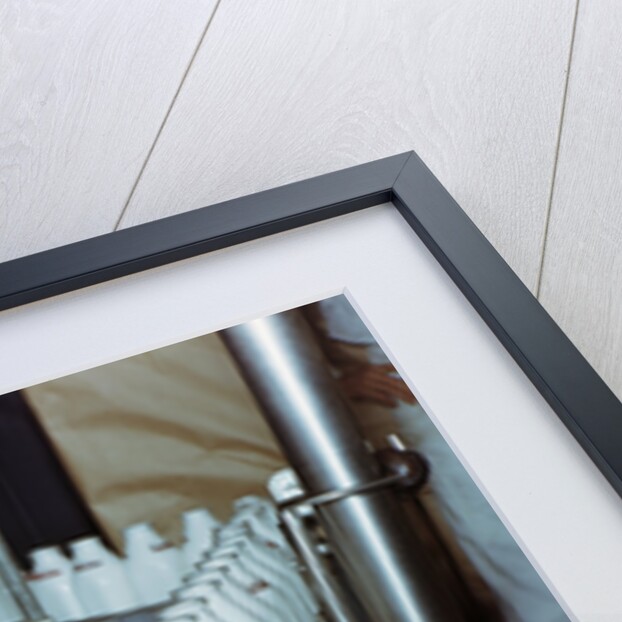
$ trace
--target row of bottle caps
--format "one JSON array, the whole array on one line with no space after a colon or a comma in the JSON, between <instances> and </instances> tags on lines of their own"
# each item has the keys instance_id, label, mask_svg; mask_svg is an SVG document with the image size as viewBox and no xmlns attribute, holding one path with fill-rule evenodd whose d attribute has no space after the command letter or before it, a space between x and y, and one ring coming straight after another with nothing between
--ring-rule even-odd
<instances>
[{"instance_id":1,"label":"row of bottle caps","mask_svg":"<svg viewBox=\"0 0 622 622\"><path fill-rule=\"evenodd\" d=\"M278 530L276 521L268 520L267 512L260 511L253 513L253 521L234 521L219 530L215 545L194 567L193 571L184 577L183 586L172 594L174 603L161 610L159 616L160 622L317 622L324 619L321 608L312 591L299 573L300 566L296 556Z\"/></svg>"},{"instance_id":2,"label":"row of bottle caps","mask_svg":"<svg viewBox=\"0 0 622 622\"><path fill-rule=\"evenodd\" d=\"M184 541L183 547L176 547L165 540L147 523L132 525L124 531L125 558L120 558L112 552L96 537L81 538L68 544L71 557L66 557L60 547L44 547L31 552L32 569L26 576L29 587L48 616L56 622L65 622L124 613L143 608L169 603L173 599L188 598L188 593L179 593L191 588L200 575L205 590L211 590L210 607L205 592L193 619L202 611L205 620L262 620L291 622L315 619L296 612L296 603L291 601L292 590L283 588L293 581L308 603L315 600L298 574L296 557L278 527L278 517L273 505L265 499L249 496L236 500L232 519L223 525L204 507L183 513ZM207 618L211 609L218 608L223 612L230 601L235 602L235 616ZM242 614L251 606L255 608L255 617L243 618ZM253 579L243 590L240 577L246 573L246 581ZM199 597L195 594L190 601L195 602ZM284 617L275 614L282 610Z\"/></svg>"}]
</instances>

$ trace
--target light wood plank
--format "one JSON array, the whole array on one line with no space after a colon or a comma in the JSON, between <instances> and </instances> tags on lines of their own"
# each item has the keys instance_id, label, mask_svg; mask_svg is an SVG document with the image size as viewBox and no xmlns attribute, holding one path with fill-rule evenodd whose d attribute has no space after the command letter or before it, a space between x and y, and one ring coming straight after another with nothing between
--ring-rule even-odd
<instances>
[{"instance_id":1,"label":"light wood plank","mask_svg":"<svg viewBox=\"0 0 622 622\"><path fill-rule=\"evenodd\" d=\"M95 0L45 2L11 0L0 3L0 261L113 230L212 12L216 0L126 0L122 2L102 2Z\"/></svg>"},{"instance_id":2,"label":"light wood plank","mask_svg":"<svg viewBox=\"0 0 622 622\"><path fill-rule=\"evenodd\" d=\"M579 11L568 93L543 271L540 297L543 304L618 396L622 399L622 126L619 119L622 106L622 48L619 43L622 32L622 4L614 0L603 0L599 2L582 2Z\"/></svg>"},{"instance_id":3,"label":"light wood plank","mask_svg":"<svg viewBox=\"0 0 622 622\"><path fill-rule=\"evenodd\" d=\"M574 0L515 2L489 0L485 2L353 0L337 2L223 0L123 219L123 227L414 148L428 164L531 288L536 283L574 13Z\"/></svg>"}]
</instances>

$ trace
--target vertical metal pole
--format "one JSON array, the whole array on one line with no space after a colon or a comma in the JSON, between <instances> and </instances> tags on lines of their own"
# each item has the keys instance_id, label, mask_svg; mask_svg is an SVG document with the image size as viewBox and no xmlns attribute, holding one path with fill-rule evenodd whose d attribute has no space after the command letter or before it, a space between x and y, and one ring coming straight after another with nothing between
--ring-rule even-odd
<instances>
[{"instance_id":1,"label":"vertical metal pole","mask_svg":"<svg viewBox=\"0 0 622 622\"><path fill-rule=\"evenodd\" d=\"M23 579L10 551L4 539L0 535L0 578L4 583L8 589L22 613L24 620L37 621L46 620L48 617L37 602Z\"/></svg>"},{"instance_id":2,"label":"vertical metal pole","mask_svg":"<svg viewBox=\"0 0 622 622\"><path fill-rule=\"evenodd\" d=\"M222 331L222 336L259 404L286 457L310 495L360 486L375 480L380 476L378 465L368 451L347 404L341 395L307 323L298 311L291 311L256 320ZM385 490L350 496L318 508L318 514L350 585L369 617L376 622L450 622L465 620L449 588L437 578L422 543L401 518L399 505L392 492Z\"/></svg>"},{"instance_id":3,"label":"vertical metal pole","mask_svg":"<svg viewBox=\"0 0 622 622\"><path fill-rule=\"evenodd\" d=\"M314 543L297 515L293 509L286 509L281 512L281 517L288 533L292 538L294 543L321 595L321 599L325 602L330 613L332 622L371 622L366 617L363 621L361 612L355 610L352 601L333 577L327 574L326 569L320 560L318 554L314 549Z\"/></svg>"}]
</instances>

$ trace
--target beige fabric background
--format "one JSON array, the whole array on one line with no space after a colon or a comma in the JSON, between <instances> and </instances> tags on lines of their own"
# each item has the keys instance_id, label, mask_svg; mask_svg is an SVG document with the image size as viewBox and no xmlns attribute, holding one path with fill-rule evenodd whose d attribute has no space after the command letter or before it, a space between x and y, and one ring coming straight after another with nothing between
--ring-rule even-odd
<instances>
[{"instance_id":1,"label":"beige fabric background","mask_svg":"<svg viewBox=\"0 0 622 622\"><path fill-rule=\"evenodd\" d=\"M102 528L117 547L122 547L122 529L135 522L151 521L161 533L175 542L181 539L180 513L187 509L204 505L222 519L229 517L232 500L244 494L265 494L264 485L270 474L285 464L251 396L217 334L212 334L36 386L26 390L26 396L72 477Z\"/></svg>"}]
</instances>

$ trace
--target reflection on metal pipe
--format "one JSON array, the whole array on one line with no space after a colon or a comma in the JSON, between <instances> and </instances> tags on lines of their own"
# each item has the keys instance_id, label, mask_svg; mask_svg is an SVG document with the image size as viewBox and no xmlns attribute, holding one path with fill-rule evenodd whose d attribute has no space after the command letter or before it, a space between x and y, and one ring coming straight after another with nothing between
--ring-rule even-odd
<instances>
[{"instance_id":1,"label":"reflection on metal pipe","mask_svg":"<svg viewBox=\"0 0 622 622\"><path fill-rule=\"evenodd\" d=\"M308 325L298 311L290 311L257 320L222 331L222 336L259 404L288 461L297 473L307 493L313 495L337 490L362 488L381 477L379 466L369 453L347 404L340 393ZM391 491L378 490L346 496L317 508L318 515L350 585L371 620L393 622L460 621L464 620L449 588L438 579L423 544L401 518L399 504Z\"/></svg>"},{"instance_id":2,"label":"reflection on metal pipe","mask_svg":"<svg viewBox=\"0 0 622 622\"><path fill-rule=\"evenodd\" d=\"M323 599L328 605L332 618L337 622L362 622L361 617L358 613L354 613L346 597L340 593L340 586L333 581L319 562L318 555L313 548L313 543L302 524L302 522L293 509L286 509L281 514L284 524L288 532L295 541L296 548L303 559L319 589Z\"/></svg>"},{"instance_id":3,"label":"reflection on metal pipe","mask_svg":"<svg viewBox=\"0 0 622 622\"><path fill-rule=\"evenodd\" d=\"M332 561L332 554L326 542L319 540L315 529L316 513L312 506L304 504L300 505L297 501L307 496L292 468L284 468L272 475L268 483L268 490L279 509L284 531L293 543L305 566L332 622L371 622L361 610L357 600L337 578L338 569Z\"/></svg>"},{"instance_id":4,"label":"reflection on metal pipe","mask_svg":"<svg viewBox=\"0 0 622 622\"><path fill-rule=\"evenodd\" d=\"M23 620L36 621L48 620L48 616L44 613L38 602L37 602L23 579L19 570L7 545L2 537L0 537L0 580L5 584L19 608L22 614Z\"/></svg>"}]
</instances>

